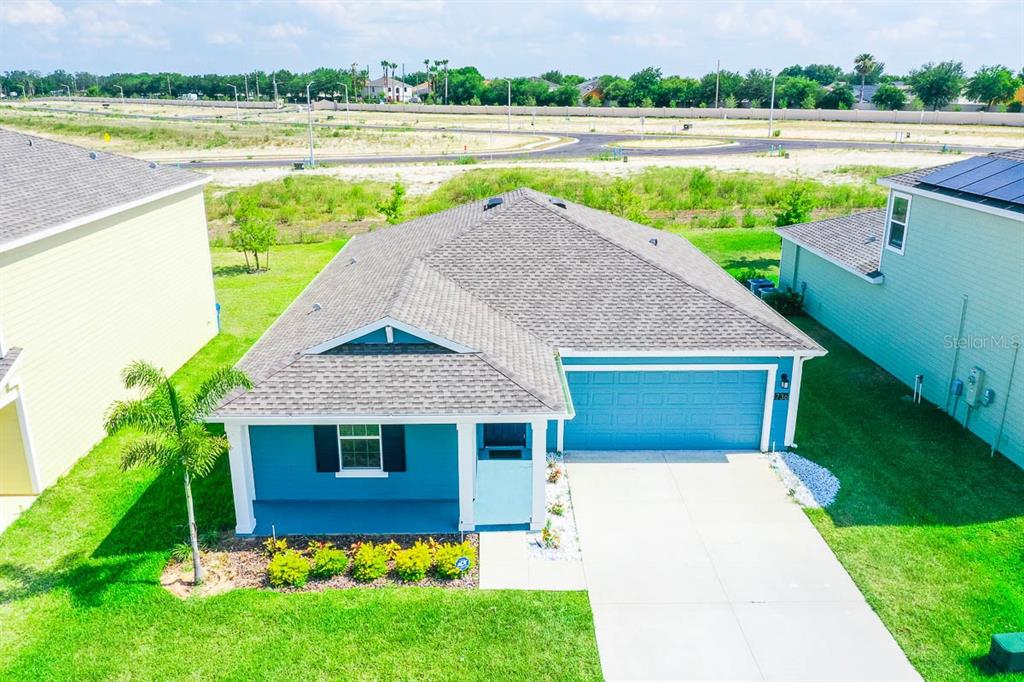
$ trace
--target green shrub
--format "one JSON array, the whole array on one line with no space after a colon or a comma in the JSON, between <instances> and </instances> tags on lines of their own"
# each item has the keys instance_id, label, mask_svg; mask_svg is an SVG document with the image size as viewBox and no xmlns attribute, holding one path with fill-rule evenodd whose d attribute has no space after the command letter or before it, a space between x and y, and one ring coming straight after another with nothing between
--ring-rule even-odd
<instances>
[{"instance_id":1,"label":"green shrub","mask_svg":"<svg viewBox=\"0 0 1024 682\"><path fill-rule=\"evenodd\" d=\"M431 547L421 540L415 543L411 548L397 550L394 557L395 565L395 572L400 579L407 582L417 582L424 579L433 562Z\"/></svg>"},{"instance_id":2,"label":"green shrub","mask_svg":"<svg viewBox=\"0 0 1024 682\"><path fill-rule=\"evenodd\" d=\"M434 560L437 572L442 578L453 579L461 576L463 572L456 565L459 558L464 557L469 558L469 566L467 572L476 562L476 549L467 541L460 543L444 543L437 546L434 552Z\"/></svg>"},{"instance_id":3,"label":"green shrub","mask_svg":"<svg viewBox=\"0 0 1024 682\"><path fill-rule=\"evenodd\" d=\"M455 161L455 165L473 165L477 163L477 159L471 155L463 155L458 157Z\"/></svg>"},{"instance_id":4,"label":"green shrub","mask_svg":"<svg viewBox=\"0 0 1024 682\"><path fill-rule=\"evenodd\" d=\"M748 209L744 213L741 220L741 226L744 228L754 228L757 224L757 220L755 215L752 211Z\"/></svg>"},{"instance_id":5,"label":"green shrub","mask_svg":"<svg viewBox=\"0 0 1024 682\"><path fill-rule=\"evenodd\" d=\"M266 554L272 557L289 549L287 540L284 538L269 537L263 543L263 549Z\"/></svg>"},{"instance_id":6,"label":"green shrub","mask_svg":"<svg viewBox=\"0 0 1024 682\"><path fill-rule=\"evenodd\" d=\"M344 551L333 546L333 543L326 542L324 543L316 543L312 550L310 575L317 578L328 578L344 573L350 561Z\"/></svg>"},{"instance_id":7,"label":"green shrub","mask_svg":"<svg viewBox=\"0 0 1024 682\"><path fill-rule=\"evenodd\" d=\"M811 213L814 202L809 186L804 184L797 184L790 187L783 195L775 214L776 226L785 226L810 221Z\"/></svg>"},{"instance_id":8,"label":"green shrub","mask_svg":"<svg viewBox=\"0 0 1024 682\"><path fill-rule=\"evenodd\" d=\"M270 584L274 587L283 587L287 586L300 587L306 584L310 571L309 562L299 552L289 549L278 553L273 556L267 566L267 573Z\"/></svg>"},{"instance_id":9,"label":"green shrub","mask_svg":"<svg viewBox=\"0 0 1024 682\"><path fill-rule=\"evenodd\" d=\"M795 292L788 290L788 291L771 294L765 296L765 302L781 314L784 315L797 315L802 313L803 309L802 300L802 296Z\"/></svg>"},{"instance_id":10,"label":"green shrub","mask_svg":"<svg viewBox=\"0 0 1024 682\"><path fill-rule=\"evenodd\" d=\"M548 511L552 514L558 516L563 516L565 512L565 507L563 503L559 501L555 501L549 506Z\"/></svg>"},{"instance_id":11,"label":"green shrub","mask_svg":"<svg viewBox=\"0 0 1024 682\"><path fill-rule=\"evenodd\" d=\"M552 527L551 522L549 518L541 532L542 542L546 548L557 549L560 545L560 535L558 531Z\"/></svg>"},{"instance_id":12,"label":"green shrub","mask_svg":"<svg viewBox=\"0 0 1024 682\"><path fill-rule=\"evenodd\" d=\"M352 575L354 579L363 582L369 582L384 576L388 570L388 562L392 551L388 544L375 544L371 542L366 542L358 545L354 553L352 561Z\"/></svg>"}]
</instances>

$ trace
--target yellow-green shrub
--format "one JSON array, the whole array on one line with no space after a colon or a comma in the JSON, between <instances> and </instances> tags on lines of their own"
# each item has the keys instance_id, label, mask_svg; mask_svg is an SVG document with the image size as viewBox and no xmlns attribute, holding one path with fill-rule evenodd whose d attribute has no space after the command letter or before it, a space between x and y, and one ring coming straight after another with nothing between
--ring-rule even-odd
<instances>
[{"instance_id":1,"label":"yellow-green shrub","mask_svg":"<svg viewBox=\"0 0 1024 682\"><path fill-rule=\"evenodd\" d=\"M420 539L411 548L398 550L395 554L395 572L401 580L409 582L417 582L424 579L433 562L431 547Z\"/></svg>"},{"instance_id":2,"label":"yellow-green shrub","mask_svg":"<svg viewBox=\"0 0 1024 682\"><path fill-rule=\"evenodd\" d=\"M294 550L288 549L275 554L269 562L267 568L267 573L270 584L274 587L283 587L287 586L300 587L306 584L310 570L310 565L306 558Z\"/></svg>"},{"instance_id":3,"label":"yellow-green shrub","mask_svg":"<svg viewBox=\"0 0 1024 682\"><path fill-rule=\"evenodd\" d=\"M468 558L470 563L467 572L476 562L476 549L467 541L460 543L444 543L437 546L434 552L434 560L437 572L441 577L450 579L460 577L464 573L456 565L457 560L463 556Z\"/></svg>"},{"instance_id":4,"label":"yellow-green shrub","mask_svg":"<svg viewBox=\"0 0 1024 682\"><path fill-rule=\"evenodd\" d=\"M381 577L387 573L389 559L393 551L389 544L375 544L371 542L366 542L358 545L354 553L352 561L352 576L356 581L369 582Z\"/></svg>"}]
</instances>

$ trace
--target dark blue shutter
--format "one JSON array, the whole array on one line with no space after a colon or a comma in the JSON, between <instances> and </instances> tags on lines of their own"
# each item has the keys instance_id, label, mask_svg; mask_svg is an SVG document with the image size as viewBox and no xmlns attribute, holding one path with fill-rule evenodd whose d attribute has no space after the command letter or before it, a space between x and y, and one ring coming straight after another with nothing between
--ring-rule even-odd
<instances>
[{"instance_id":1,"label":"dark blue shutter","mask_svg":"<svg viewBox=\"0 0 1024 682\"><path fill-rule=\"evenodd\" d=\"M313 427L316 465L316 472L338 472L340 468L339 443L337 428L335 425L318 425Z\"/></svg>"},{"instance_id":2,"label":"dark blue shutter","mask_svg":"<svg viewBox=\"0 0 1024 682\"><path fill-rule=\"evenodd\" d=\"M381 425L382 467L384 472L406 472L405 425Z\"/></svg>"}]
</instances>

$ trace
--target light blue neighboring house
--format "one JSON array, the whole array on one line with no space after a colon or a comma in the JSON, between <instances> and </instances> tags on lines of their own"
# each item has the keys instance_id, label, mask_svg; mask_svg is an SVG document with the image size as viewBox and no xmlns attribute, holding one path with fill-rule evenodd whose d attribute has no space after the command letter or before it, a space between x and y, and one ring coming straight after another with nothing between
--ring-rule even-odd
<instances>
[{"instance_id":1,"label":"light blue neighboring house","mask_svg":"<svg viewBox=\"0 0 1024 682\"><path fill-rule=\"evenodd\" d=\"M762 451L790 444L796 421L802 363L825 350L754 296L682 238L529 190L519 190L353 238L238 363L255 381L255 388L229 397L211 418L226 424L238 534L353 533L423 533L510 528L538 529L544 525L547 453L552 451L680 449Z\"/></svg>"},{"instance_id":2,"label":"light blue neighboring house","mask_svg":"<svg viewBox=\"0 0 1024 682\"><path fill-rule=\"evenodd\" d=\"M930 402L947 412L998 451L1024 468L1024 360L1019 353L1024 331L1024 150L1011 150L884 178L878 182L890 190L887 208L778 229L783 239L779 287L803 293L806 311Z\"/></svg>"}]
</instances>

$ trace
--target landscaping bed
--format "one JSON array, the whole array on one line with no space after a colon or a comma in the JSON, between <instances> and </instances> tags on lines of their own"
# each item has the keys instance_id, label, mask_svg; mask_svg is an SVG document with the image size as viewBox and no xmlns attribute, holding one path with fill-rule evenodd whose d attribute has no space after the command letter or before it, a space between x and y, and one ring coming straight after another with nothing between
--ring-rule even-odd
<instances>
[{"instance_id":1,"label":"landscaping bed","mask_svg":"<svg viewBox=\"0 0 1024 682\"><path fill-rule=\"evenodd\" d=\"M536 558L557 561L577 561L581 560L570 487L562 453L556 452L548 455L545 491L547 516L545 526L541 531L527 534L529 555Z\"/></svg>"},{"instance_id":2,"label":"landscaping bed","mask_svg":"<svg viewBox=\"0 0 1024 682\"><path fill-rule=\"evenodd\" d=\"M290 536L275 539L229 536L202 550L201 555L206 574L203 585L197 590L193 587L191 558L168 562L160 583L177 596L185 597L195 593L206 596L241 588L272 589L287 592L321 591L326 589L371 588L408 585L463 589L477 588L479 583L479 539L476 533L427 536L417 535L368 536L364 535ZM453 559L462 556L469 560L469 567L463 571L453 566ZM281 568L271 569L274 559Z\"/></svg>"}]
</instances>

